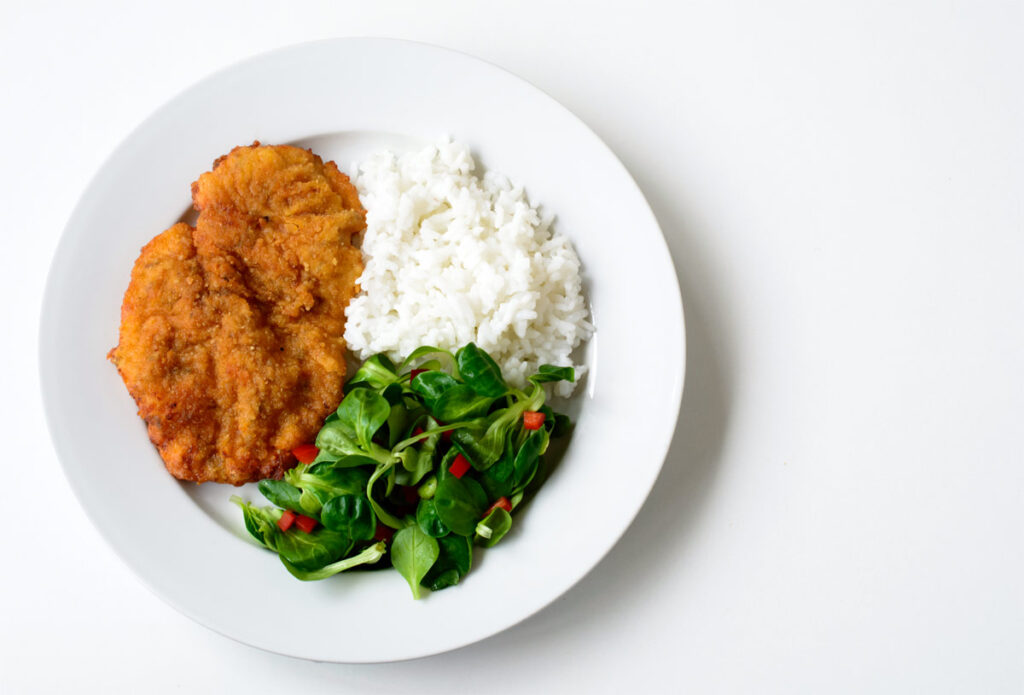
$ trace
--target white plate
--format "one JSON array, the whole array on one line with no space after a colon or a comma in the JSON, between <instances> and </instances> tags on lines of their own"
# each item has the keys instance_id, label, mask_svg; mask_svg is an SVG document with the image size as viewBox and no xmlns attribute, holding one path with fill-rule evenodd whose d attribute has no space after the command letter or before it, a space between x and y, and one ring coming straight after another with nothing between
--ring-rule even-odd
<instances>
[{"instance_id":1,"label":"white plate","mask_svg":"<svg viewBox=\"0 0 1024 695\"><path fill-rule=\"evenodd\" d=\"M48 278L40 335L42 389L53 442L71 485L92 521L130 568L163 599L188 616L229 637L274 652L323 661L368 662L414 658L453 649L492 635L537 612L575 584L607 553L638 512L660 470L675 424L682 391L685 356L682 306L674 270L656 220L629 174L604 144L570 112L521 79L475 58L421 44L375 39L344 39L296 46L251 59L200 82L157 111L120 145L87 188L64 232ZM395 572L355 573L309 584L292 579L273 555L240 539L241 519L227 501L234 487L178 483L167 474L106 351L117 342L120 305L138 249L190 209L190 183L233 146L253 142L303 144L348 171L353 160L382 145L408 147L447 134L470 145L482 163L524 183L532 200L557 214L557 226L571 237L582 260L597 333L585 353L590 372L572 407L579 419L566 455L530 506L517 516L514 532L482 558L461 585L414 602L404 581Z\"/></svg>"}]
</instances>

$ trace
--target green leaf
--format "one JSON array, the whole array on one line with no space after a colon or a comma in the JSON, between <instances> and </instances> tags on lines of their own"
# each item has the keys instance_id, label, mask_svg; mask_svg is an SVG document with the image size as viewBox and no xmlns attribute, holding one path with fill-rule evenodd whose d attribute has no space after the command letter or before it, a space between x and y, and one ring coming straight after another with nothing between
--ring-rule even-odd
<instances>
[{"instance_id":1,"label":"green leaf","mask_svg":"<svg viewBox=\"0 0 1024 695\"><path fill-rule=\"evenodd\" d=\"M299 502L302 490L285 481L266 479L259 482L258 489L268 501L282 508L304 513L303 509Z\"/></svg>"},{"instance_id":2,"label":"green leaf","mask_svg":"<svg viewBox=\"0 0 1024 695\"><path fill-rule=\"evenodd\" d=\"M371 440L379 428L387 421L391 408L390 404L382 395L368 389L354 389L343 400L337 409L338 421L347 432L350 437L353 432L356 440L365 452L370 452L375 447Z\"/></svg>"},{"instance_id":3,"label":"green leaf","mask_svg":"<svg viewBox=\"0 0 1024 695\"><path fill-rule=\"evenodd\" d=\"M561 367L546 364L539 366L537 373L527 379L534 384L563 381L574 382L575 380L573 367Z\"/></svg>"},{"instance_id":4,"label":"green leaf","mask_svg":"<svg viewBox=\"0 0 1024 695\"><path fill-rule=\"evenodd\" d=\"M368 466L375 467L381 463L379 459L370 457L365 455L346 455L334 461L327 462L325 463L335 469L340 469L362 467ZM314 461L313 465L318 465L318 462Z\"/></svg>"},{"instance_id":5,"label":"green leaf","mask_svg":"<svg viewBox=\"0 0 1024 695\"><path fill-rule=\"evenodd\" d=\"M432 499L422 499L418 505L416 513L416 521L420 528L428 535L435 538L439 538L448 534L450 530L439 517L434 503Z\"/></svg>"},{"instance_id":6,"label":"green leaf","mask_svg":"<svg viewBox=\"0 0 1024 695\"><path fill-rule=\"evenodd\" d=\"M374 487L377 481L385 474L390 472L394 466L395 462L391 462L379 465L370 478L366 488L367 497L376 516L382 523L394 529L400 529L407 525L404 522L388 512L375 498Z\"/></svg>"},{"instance_id":7,"label":"green leaf","mask_svg":"<svg viewBox=\"0 0 1024 695\"><path fill-rule=\"evenodd\" d=\"M409 447L398 454L402 467L408 474L408 479L402 484L411 485L415 485L425 476L430 473L433 468L433 452L426 452L413 447Z\"/></svg>"},{"instance_id":8,"label":"green leaf","mask_svg":"<svg viewBox=\"0 0 1024 695\"><path fill-rule=\"evenodd\" d=\"M422 585L427 587L434 591L438 591L455 585L460 581L461 577L456 569L450 568L436 575L433 570L428 573L421 582ZM469 542L469 539L459 536L448 536L448 538L457 538ZM440 547L440 539L438 539Z\"/></svg>"},{"instance_id":9,"label":"green leaf","mask_svg":"<svg viewBox=\"0 0 1024 695\"><path fill-rule=\"evenodd\" d=\"M272 547L268 542L272 543L274 534L280 532L276 524L281 517L282 510L272 507L257 507L250 504L237 495L232 495L230 500L241 508L246 529L259 544L265 547Z\"/></svg>"},{"instance_id":10,"label":"green leaf","mask_svg":"<svg viewBox=\"0 0 1024 695\"><path fill-rule=\"evenodd\" d=\"M306 570L300 569L283 557L281 559L285 567L292 575L301 580L306 581L321 580L360 565L377 563L386 553L386 544L382 541L368 547L356 555L339 560L315 570Z\"/></svg>"},{"instance_id":11,"label":"green leaf","mask_svg":"<svg viewBox=\"0 0 1024 695\"><path fill-rule=\"evenodd\" d=\"M324 504L321 514L321 520L325 527L342 533L354 540L369 540L373 538L376 528L376 518L370 504L365 495L361 494L345 494L333 497Z\"/></svg>"},{"instance_id":12,"label":"green leaf","mask_svg":"<svg viewBox=\"0 0 1024 695\"><path fill-rule=\"evenodd\" d=\"M304 570L317 570L345 556L353 546L353 541L342 533L321 526L310 533L306 533L294 527L287 532L276 534L272 549L277 551L280 556L298 568Z\"/></svg>"},{"instance_id":13,"label":"green leaf","mask_svg":"<svg viewBox=\"0 0 1024 695\"><path fill-rule=\"evenodd\" d=\"M548 448L550 436L545 428L531 432L516 455L513 463L514 473L514 488L523 489L531 481L537 470L540 457Z\"/></svg>"},{"instance_id":14,"label":"green leaf","mask_svg":"<svg viewBox=\"0 0 1024 695\"><path fill-rule=\"evenodd\" d=\"M391 560L394 567L406 580L411 588L414 599L420 599L420 583L437 559L439 555L439 547L437 541L422 531L417 524L400 529L393 538L391 549Z\"/></svg>"},{"instance_id":15,"label":"green leaf","mask_svg":"<svg viewBox=\"0 0 1024 695\"><path fill-rule=\"evenodd\" d=\"M419 446L411 446L400 451L398 455L403 467L411 476L406 484L414 485L433 470L436 447L441 438L441 433L429 434L432 430L437 430L438 426L435 420L428 418L426 422L426 432L429 436L422 440Z\"/></svg>"},{"instance_id":16,"label":"green leaf","mask_svg":"<svg viewBox=\"0 0 1024 695\"><path fill-rule=\"evenodd\" d=\"M315 444L320 450L316 461L327 460L336 460L345 456L366 456L365 452L356 441L355 435L347 423L343 423L340 418L326 423L321 429L316 437Z\"/></svg>"},{"instance_id":17,"label":"green leaf","mask_svg":"<svg viewBox=\"0 0 1024 695\"><path fill-rule=\"evenodd\" d=\"M469 538L456 535L449 535L437 539L439 550L439 555L438 559L425 576L421 583L433 591L438 591L457 584L470 570L472 562L472 545Z\"/></svg>"},{"instance_id":18,"label":"green leaf","mask_svg":"<svg viewBox=\"0 0 1024 695\"><path fill-rule=\"evenodd\" d=\"M297 466L284 474L287 483L303 491L299 499L299 511L310 516L319 517L323 505L333 497L346 494L362 494L366 488L370 473L361 467L347 467L341 464L352 457L347 457L336 463L329 462ZM367 462L374 463L369 458Z\"/></svg>"},{"instance_id":19,"label":"green leaf","mask_svg":"<svg viewBox=\"0 0 1024 695\"><path fill-rule=\"evenodd\" d=\"M392 404L387 420L388 432L388 446L392 448L400 441L404 434L408 419L408 411L404 404Z\"/></svg>"},{"instance_id":20,"label":"green leaf","mask_svg":"<svg viewBox=\"0 0 1024 695\"><path fill-rule=\"evenodd\" d=\"M402 370L411 365L416 360L426 356L435 354L447 356L451 361L452 365L456 365L456 358L449 351L431 346L421 346L408 355L401 363L400 368Z\"/></svg>"},{"instance_id":21,"label":"green leaf","mask_svg":"<svg viewBox=\"0 0 1024 695\"><path fill-rule=\"evenodd\" d=\"M382 389L399 378L398 371L392 361L384 354L379 354L371 357L364 362L349 381L345 391L354 390L360 384L364 383L375 389Z\"/></svg>"},{"instance_id":22,"label":"green leaf","mask_svg":"<svg viewBox=\"0 0 1024 695\"><path fill-rule=\"evenodd\" d=\"M505 449L505 443L517 419L521 414L521 410L518 405L496 411L489 416L489 423L483 434L479 430L467 429L460 429L453 432L452 441L461 451L475 469L480 470L485 470L498 461L501 457Z\"/></svg>"},{"instance_id":23,"label":"green leaf","mask_svg":"<svg viewBox=\"0 0 1024 695\"><path fill-rule=\"evenodd\" d=\"M231 500L241 507L247 529L264 546L276 552L298 568L306 570L317 569L345 555L352 546L352 541L341 534L322 527L309 534L297 529L290 532L281 532L277 525L282 513L280 509L269 507L258 508L243 501L234 495Z\"/></svg>"},{"instance_id":24,"label":"green leaf","mask_svg":"<svg viewBox=\"0 0 1024 695\"><path fill-rule=\"evenodd\" d=\"M445 453L442 457L436 472L436 478L439 481L447 477L451 477L450 468L455 458L460 452L456 447L452 446Z\"/></svg>"},{"instance_id":25,"label":"green leaf","mask_svg":"<svg viewBox=\"0 0 1024 695\"><path fill-rule=\"evenodd\" d=\"M392 406L399 404L403 402L404 391L402 386L396 382L379 391L380 395Z\"/></svg>"},{"instance_id":26,"label":"green leaf","mask_svg":"<svg viewBox=\"0 0 1024 695\"><path fill-rule=\"evenodd\" d=\"M460 479L450 475L440 479L433 499L439 519L454 533L467 537L474 533L477 522L483 514L487 506L486 494L480 484L468 477Z\"/></svg>"},{"instance_id":27,"label":"green leaf","mask_svg":"<svg viewBox=\"0 0 1024 695\"><path fill-rule=\"evenodd\" d=\"M489 397L479 395L469 386L462 384L458 384L444 391L430 408L431 413L437 419L448 424L471 419L487 414L494 399Z\"/></svg>"},{"instance_id":28,"label":"green leaf","mask_svg":"<svg viewBox=\"0 0 1024 695\"><path fill-rule=\"evenodd\" d=\"M298 471L297 475L290 476L286 473L286 479L297 487L322 491L331 496L346 494L358 494L364 490L370 475L368 471L363 468L346 465L347 458L335 463L312 464L307 468L300 471L300 466L292 471ZM372 462L369 458L364 460Z\"/></svg>"},{"instance_id":29,"label":"green leaf","mask_svg":"<svg viewBox=\"0 0 1024 695\"><path fill-rule=\"evenodd\" d=\"M537 410L544 406L544 391L540 386L534 385L530 395L517 394L512 405L492 412L487 417L488 424L482 436L477 429L467 428L456 430L452 436L452 442L459 447L475 469L485 470L498 461L503 453L506 439L510 434L511 430L520 423L523 413L528 410Z\"/></svg>"},{"instance_id":30,"label":"green leaf","mask_svg":"<svg viewBox=\"0 0 1024 695\"><path fill-rule=\"evenodd\" d=\"M512 523L511 515L504 509L500 507L496 507L482 520L476 525L475 534L475 540L486 547L490 547L496 544L510 530Z\"/></svg>"},{"instance_id":31,"label":"green leaf","mask_svg":"<svg viewBox=\"0 0 1024 695\"><path fill-rule=\"evenodd\" d=\"M489 499L493 500L510 494L514 487L514 462L515 454L511 436L508 436L505 441L504 451L498 462L480 474L480 482Z\"/></svg>"},{"instance_id":32,"label":"green leaf","mask_svg":"<svg viewBox=\"0 0 1024 695\"><path fill-rule=\"evenodd\" d=\"M459 370L463 381L477 393L493 399L506 394L509 389L502 376L501 370L489 354L471 342L458 351L456 357Z\"/></svg>"},{"instance_id":33,"label":"green leaf","mask_svg":"<svg viewBox=\"0 0 1024 695\"><path fill-rule=\"evenodd\" d=\"M411 385L412 391L421 397L425 406L432 411L438 399L449 389L458 385L457 381L446 373L438 371L428 371L416 375L412 380Z\"/></svg>"},{"instance_id":34,"label":"green leaf","mask_svg":"<svg viewBox=\"0 0 1024 695\"><path fill-rule=\"evenodd\" d=\"M364 449L357 440L349 425L339 419L327 423L323 426L317 436L315 444L321 450L313 464L328 462L345 462L339 465L351 466L360 465L376 465L391 458L389 452L381 446L371 442L369 449ZM348 457L362 457L362 461Z\"/></svg>"},{"instance_id":35,"label":"green leaf","mask_svg":"<svg viewBox=\"0 0 1024 695\"><path fill-rule=\"evenodd\" d=\"M432 360L427 360L419 364L416 368L417 370L436 371L440 371L443 369L441 361L436 359L430 359ZM411 370L410 373L411 376Z\"/></svg>"},{"instance_id":36,"label":"green leaf","mask_svg":"<svg viewBox=\"0 0 1024 695\"><path fill-rule=\"evenodd\" d=\"M554 423L550 434L555 437L561 437L568 433L572 427L572 422L570 418L563 414L555 412L554 415Z\"/></svg>"}]
</instances>

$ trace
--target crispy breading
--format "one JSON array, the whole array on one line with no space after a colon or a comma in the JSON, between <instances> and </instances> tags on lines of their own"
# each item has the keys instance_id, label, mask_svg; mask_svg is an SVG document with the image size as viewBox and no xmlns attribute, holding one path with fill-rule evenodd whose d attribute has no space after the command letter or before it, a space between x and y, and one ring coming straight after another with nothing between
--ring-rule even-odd
<instances>
[{"instance_id":1,"label":"crispy breading","mask_svg":"<svg viewBox=\"0 0 1024 695\"><path fill-rule=\"evenodd\" d=\"M199 214L195 229L178 223L146 244L136 262L123 303L119 345L108 354L124 380L169 471L178 479L239 484L280 476L296 463L290 449L312 440L323 420L341 401L344 376L344 310L356 291L363 258L353 239L365 228L365 213L349 178L305 149L255 145L235 148L192 185L193 201Z\"/></svg>"}]
</instances>

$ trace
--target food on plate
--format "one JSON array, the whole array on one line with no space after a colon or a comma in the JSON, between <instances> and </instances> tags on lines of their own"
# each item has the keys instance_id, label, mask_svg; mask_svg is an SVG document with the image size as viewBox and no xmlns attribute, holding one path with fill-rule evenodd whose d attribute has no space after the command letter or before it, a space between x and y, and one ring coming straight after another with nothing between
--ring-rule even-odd
<instances>
[{"instance_id":1,"label":"food on plate","mask_svg":"<svg viewBox=\"0 0 1024 695\"><path fill-rule=\"evenodd\" d=\"M287 570L300 580L318 580L357 567L389 562L407 580L414 598L420 598L422 586L436 591L458 584L470 570L474 545L491 547L510 531L514 511L544 478L544 455L551 439L568 431L569 419L547 407L543 384L574 382L574 368L541 364L520 389L509 384L489 353L470 343L454 353L429 345L414 350L397 366L386 354L373 355L352 375L338 409L327 417L312 446L306 445L296 454L307 461L286 472L283 480L262 480L258 489L274 505L260 507L232 497L242 509L245 526L258 543L277 553Z\"/></svg>"},{"instance_id":2,"label":"food on plate","mask_svg":"<svg viewBox=\"0 0 1024 695\"><path fill-rule=\"evenodd\" d=\"M255 482L271 506L256 506L235 496L249 533L300 580L319 580L353 568L393 566L407 580L414 598L458 584L470 569L474 546L493 547L511 530L514 512L544 479L544 455L552 438L564 434L572 423L545 403L549 394L568 396L584 368L573 365L572 351L593 332L582 293L581 265L571 245L507 178L493 172L477 178L468 147L447 141L407 155L376 154L359 166L356 183L310 151L288 146L237 146L191 186L196 224L177 223L148 243L137 260L123 301L119 343L110 353L168 470L178 479L240 484ZM364 362L346 384L346 342Z\"/></svg>"},{"instance_id":3,"label":"food on plate","mask_svg":"<svg viewBox=\"0 0 1024 695\"><path fill-rule=\"evenodd\" d=\"M199 213L195 228L180 222L147 243L136 262L123 300L119 344L108 354L124 381L169 472L179 479L236 484L279 478L296 463L292 450L312 437L341 399L345 375L344 342L345 310L364 266L355 239L365 228L365 214L354 186L334 164L298 147L255 145L233 149L192 185L193 204Z\"/></svg>"},{"instance_id":4,"label":"food on plate","mask_svg":"<svg viewBox=\"0 0 1024 695\"><path fill-rule=\"evenodd\" d=\"M345 336L349 346L362 360L381 352L396 361L422 343L452 350L471 341L492 355L511 384L522 388L541 363L573 366L571 352L593 332L583 295L579 260L567 236L551 230L551 221L529 203L522 187L495 173L475 174L476 165L467 146L449 141L400 156L382 151L360 163L355 181L368 214L363 250L367 266L360 280L362 292L349 306ZM566 381L555 388L558 395L569 396L574 384ZM577 375L582 376L584 368L576 364Z\"/></svg>"}]
</instances>

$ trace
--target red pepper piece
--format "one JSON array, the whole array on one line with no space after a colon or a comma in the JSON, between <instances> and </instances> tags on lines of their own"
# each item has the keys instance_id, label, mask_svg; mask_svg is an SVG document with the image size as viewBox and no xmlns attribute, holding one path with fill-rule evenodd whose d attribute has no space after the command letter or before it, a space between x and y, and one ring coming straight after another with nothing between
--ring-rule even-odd
<instances>
[{"instance_id":1,"label":"red pepper piece","mask_svg":"<svg viewBox=\"0 0 1024 695\"><path fill-rule=\"evenodd\" d=\"M450 473L460 480L470 468L470 464L466 458L460 453L454 458L449 470Z\"/></svg>"},{"instance_id":2,"label":"red pepper piece","mask_svg":"<svg viewBox=\"0 0 1024 695\"><path fill-rule=\"evenodd\" d=\"M300 529L306 533L311 533L318 523L316 520L310 517L298 514L295 520L295 525Z\"/></svg>"},{"instance_id":3,"label":"red pepper piece","mask_svg":"<svg viewBox=\"0 0 1024 695\"><path fill-rule=\"evenodd\" d=\"M504 496L497 499L486 511L481 518L485 518L487 516L497 508L502 508L507 512L511 512L512 508L510 501Z\"/></svg>"},{"instance_id":4,"label":"red pepper piece","mask_svg":"<svg viewBox=\"0 0 1024 695\"><path fill-rule=\"evenodd\" d=\"M541 428L545 420L545 415L543 412L535 411L527 411L523 413L524 429L529 430L537 430Z\"/></svg>"},{"instance_id":5,"label":"red pepper piece","mask_svg":"<svg viewBox=\"0 0 1024 695\"><path fill-rule=\"evenodd\" d=\"M414 380L417 375L428 371L430 371L426 369L412 369L410 373L410 384Z\"/></svg>"},{"instance_id":6,"label":"red pepper piece","mask_svg":"<svg viewBox=\"0 0 1024 695\"><path fill-rule=\"evenodd\" d=\"M319 453L319 449L314 444L302 444L291 451L298 461L304 464L310 463L314 461Z\"/></svg>"},{"instance_id":7,"label":"red pepper piece","mask_svg":"<svg viewBox=\"0 0 1024 695\"><path fill-rule=\"evenodd\" d=\"M277 522L279 529L283 532L287 532L294 522L295 522L297 515L293 510L285 510L281 517Z\"/></svg>"}]
</instances>

